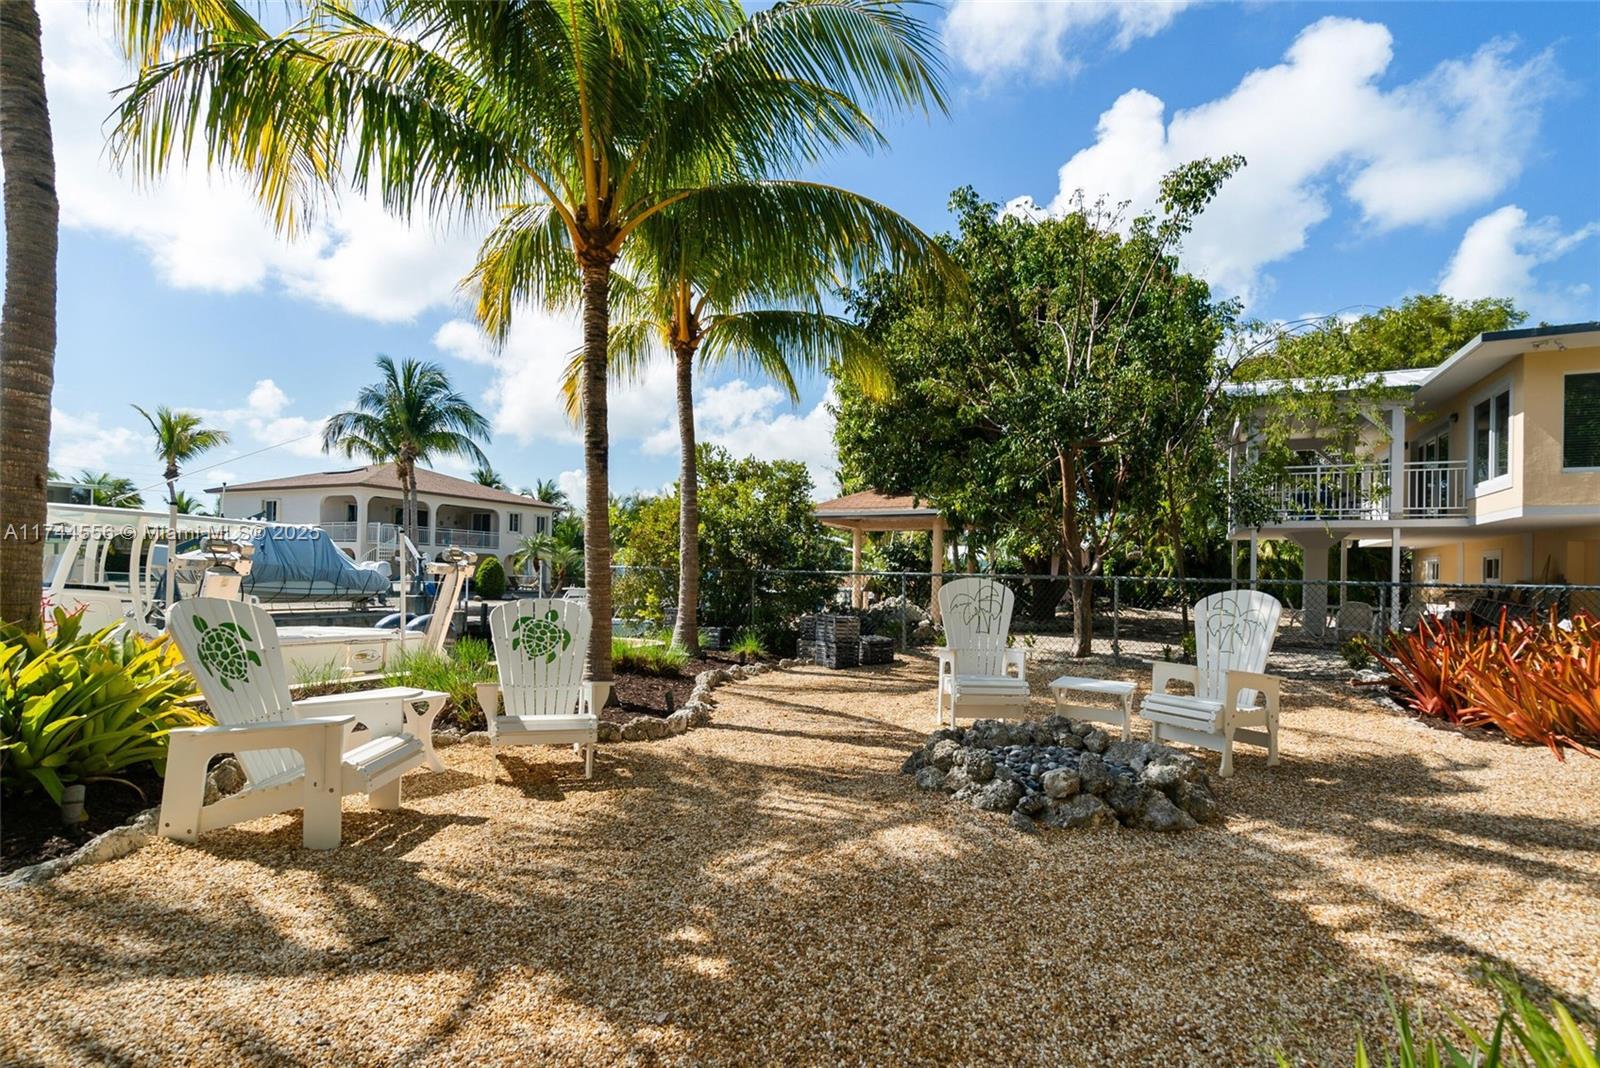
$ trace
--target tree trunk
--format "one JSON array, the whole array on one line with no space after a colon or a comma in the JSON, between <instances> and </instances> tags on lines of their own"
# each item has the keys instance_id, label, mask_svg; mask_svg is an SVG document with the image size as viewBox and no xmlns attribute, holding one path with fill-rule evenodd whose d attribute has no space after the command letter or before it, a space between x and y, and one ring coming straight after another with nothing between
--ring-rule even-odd
<instances>
[{"instance_id":1,"label":"tree trunk","mask_svg":"<svg viewBox=\"0 0 1600 1068\"><path fill-rule=\"evenodd\" d=\"M583 329L584 341L582 395L583 437L586 480L584 530L585 583L592 620L589 657L590 680L597 682L611 682L612 602L611 541L609 525L609 449L607 395L609 310L609 285L612 260L608 255L592 254L583 263Z\"/></svg>"},{"instance_id":2,"label":"tree trunk","mask_svg":"<svg viewBox=\"0 0 1600 1068\"><path fill-rule=\"evenodd\" d=\"M699 654L698 631L698 600L700 589L700 568L698 552L698 497L696 448L692 388L694 347L685 346L675 352L678 419L680 438L680 529L678 599L673 642L692 655Z\"/></svg>"},{"instance_id":3,"label":"tree trunk","mask_svg":"<svg viewBox=\"0 0 1600 1068\"><path fill-rule=\"evenodd\" d=\"M39 18L33 0L10 0L0 4L0 160L3 164L6 259L4 303L0 318L0 509L0 620L37 626L41 605L53 364L56 346L57 261L59 208L56 192L53 147L42 65Z\"/></svg>"},{"instance_id":4,"label":"tree trunk","mask_svg":"<svg viewBox=\"0 0 1600 1068\"><path fill-rule=\"evenodd\" d=\"M1068 583L1072 602L1074 649L1072 655L1076 658L1084 658L1092 655L1094 586L1093 578L1074 575Z\"/></svg>"}]
</instances>

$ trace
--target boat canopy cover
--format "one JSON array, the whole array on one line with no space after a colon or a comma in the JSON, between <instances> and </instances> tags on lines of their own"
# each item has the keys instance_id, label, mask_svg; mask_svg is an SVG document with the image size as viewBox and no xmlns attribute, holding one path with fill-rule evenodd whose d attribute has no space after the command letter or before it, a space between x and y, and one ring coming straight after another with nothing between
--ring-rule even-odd
<instances>
[{"instance_id":1,"label":"boat canopy cover","mask_svg":"<svg viewBox=\"0 0 1600 1068\"><path fill-rule=\"evenodd\" d=\"M333 544L325 531L317 528L273 525L256 531L252 539L254 549L251 570L242 580L242 593L268 603L323 600L355 600L384 595L391 591L391 583L381 572L360 568Z\"/></svg>"}]
</instances>

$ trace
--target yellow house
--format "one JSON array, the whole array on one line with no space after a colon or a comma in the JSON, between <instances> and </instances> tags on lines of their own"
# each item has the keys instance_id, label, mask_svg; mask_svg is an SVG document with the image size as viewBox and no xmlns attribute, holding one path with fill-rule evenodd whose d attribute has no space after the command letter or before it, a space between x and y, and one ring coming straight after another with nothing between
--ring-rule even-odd
<instances>
[{"instance_id":1,"label":"yellow house","mask_svg":"<svg viewBox=\"0 0 1600 1068\"><path fill-rule=\"evenodd\" d=\"M1515 583L1600 584L1600 321L1486 333L1476 337L1437 367L1385 373L1381 383L1409 395L1383 406L1382 426L1373 426L1370 457L1359 463L1319 462L1316 433L1290 443L1311 461L1290 468L1271 494L1273 514L1260 527L1232 529L1234 540L1248 543L1253 577L1258 539L1291 539L1305 550L1306 629L1320 632L1326 612L1329 548L1353 544L1390 547L1391 582L1399 583L1401 552L1412 553L1412 581L1425 586ZM1243 425L1234 432L1230 472L1249 461L1251 430ZM1389 600L1398 619L1400 598Z\"/></svg>"}]
</instances>

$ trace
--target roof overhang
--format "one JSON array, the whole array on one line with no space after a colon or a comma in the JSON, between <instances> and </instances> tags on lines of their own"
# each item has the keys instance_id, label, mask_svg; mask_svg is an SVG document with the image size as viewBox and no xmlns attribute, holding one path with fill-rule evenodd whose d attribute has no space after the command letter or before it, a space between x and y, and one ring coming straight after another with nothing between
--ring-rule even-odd
<instances>
[{"instance_id":1,"label":"roof overhang","mask_svg":"<svg viewBox=\"0 0 1600 1068\"><path fill-rule=\"evenodd\" d=\"M1600 346L1600 323L1590 322L1558 326L1494 332L1479 335L1435 368L1416 393L1418 403L1430 403L1446 400L1499 371L1518 356L1528 353Z\"/></svg>"}]
</instances>

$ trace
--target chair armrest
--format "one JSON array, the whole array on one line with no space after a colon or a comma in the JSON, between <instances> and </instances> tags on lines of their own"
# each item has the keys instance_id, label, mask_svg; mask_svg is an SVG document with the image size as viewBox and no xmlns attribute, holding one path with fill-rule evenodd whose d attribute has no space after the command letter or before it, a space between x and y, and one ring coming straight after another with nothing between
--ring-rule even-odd
<instances>
[{"instance_id":1,"label":"chair armrest","mask_svg":"<svg viewBox=\"0 0 1600 1068\"><path fill-rule=\"evenodd\" d=\"M1152 666L1152 675L1151 692L1157 694L1167 692L1168 684L1173 681L1184 681L1198 686L1198 666L1164 661L1153 661Z\"/></svg>"},{"instance_id":2,"label":"chair armrest","mask_svg":"<svg viewBox=\"0 0 1600 1068\"><path fill-rule=\"evenodd\" d=\"M480 682L475 684L475 689L480 706L486 718L489 722L491 731L494 717L498 714L501 689L499 682Z\"/></svg>"},{"instance_id":3,"label":"chair armrest","mask_svg":"<svg viewBox=\"0 0 1600 1068\"><path fill-rule=\"evenodd\" d=\"M180 748L187 757L202 756L206 759L219 754L266 749L288 748L296 750L309 757L309 751L325 744L328 736L332 735L342 744L342 739L355 722L353 715L309 717L285 721L267 721L251 724L177 728L168 732L169 751Z\"/></svg>"},{"instance_id":4,"label":"chair armrest","mask_svg":"<svg viewBox=\"0 0 1600 1068\"><path fill-rule=\"evenodd\" d=\"M1015 668L1017 677L1026 678L1026 650L1021 648L1007 648L1004 654L1004 667L1009 668Z\"/></svg>"},{"instance_id":5,"label":"chair armrest","mask_svg":"<svg viewBox=\"0 0 1600 1068\"><path fill-rule=\"evenodd\" d=\"M380 697L364 696L358 693L333 694L300 699L292 705L297 719L328 716L347 716L376 734L396 734L404 732L406 725L406 699L392 695L384 695Z\"/></svg>"},{"instance_id":6,"label":"chair armrest","mask_svg":"<svg viewBox=\"0 0 1600 1068\"><path fill-rule=\"evenodd\" d=\"M1238 696L1241 690L1250 689L1259 691L1267 698L1267 708L1276 711L1280 703L1282 677L1267 674L1240 670L1228 670L1226 677L1226 693L1229 706L1238 709Z\"/></svg>"},{"instance_id":7,"label":"chair armrest","mask_svg":"<svg viewBox=\"0 0 1600 1068\"><path fill-rule=\"evenodd\" d=\"M937 660L938 673L942 675L949 669L953 674L954 652L949 646L942 646L933 650Z\"/></svg>"}]
</instances>

